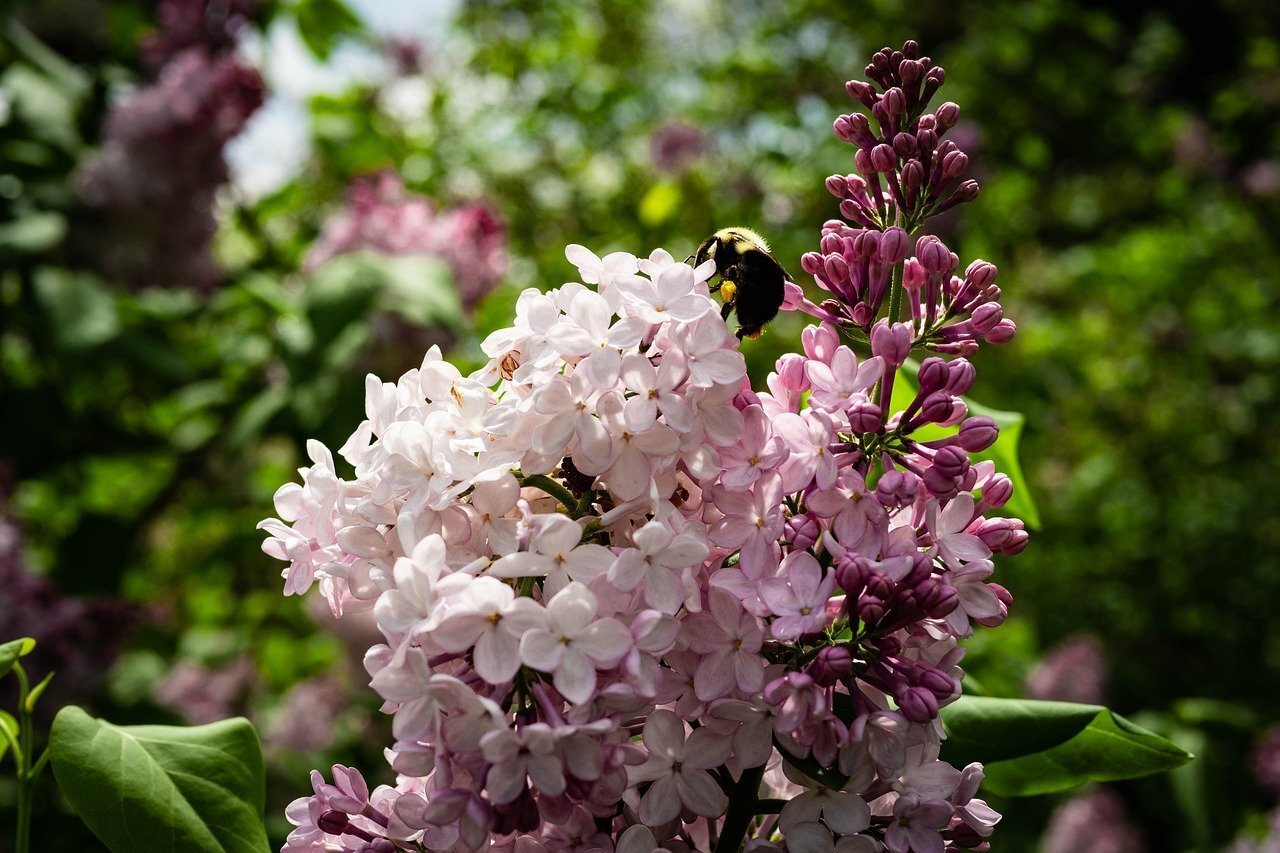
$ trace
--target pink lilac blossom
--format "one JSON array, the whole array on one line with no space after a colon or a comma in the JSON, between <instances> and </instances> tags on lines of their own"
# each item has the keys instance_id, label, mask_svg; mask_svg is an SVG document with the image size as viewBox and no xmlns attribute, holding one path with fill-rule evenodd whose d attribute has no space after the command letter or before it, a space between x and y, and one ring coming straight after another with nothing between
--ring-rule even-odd
<instances>
[{"instance_id":1,"label":"pink lilac blossom","mask_svg":"<svg viewBox=\"0 0 1280 853\"><path fill-rule=\"evenodd\" d=\"M471 308L500 281L507 271L506 227L491 204L480 199L439 212L428 197L408 193L396 173L385 171L354 180L348 190L347 206L326 221L319 239L310 249L303 264L307 270L315 270L334 257L363 248L389 255L421 254L439 258L449 266L463 308Z\"/></svg>"},{"instance_id":2,"label":"pink lilac blossom","mask_svg":"<svg viewBox=\"0 0 1280 853\"><path fill-rule=\"evenodd\" d=\"M693 267L658 249L646 258L569 246L579 281L520 295L513 323L481 343L489 362L465 377L433 350L395 382L366 381L366 417L337 455L313 444L301 483L282 486L264 550L283 561L287 595L317 589L336 615L372 611L382 635L364 661L397 740L386 752L398 782L368 793L344 767L288 809L297 828L285 850L647 851L723 850L858 851L986 850L998 815L976 796L982 766L956 768L940 759L939 709L961 695L961 637L1004 620L1012 598L989 579L996 555L1016 554L1026 543L1020 522L994 514L1012 493L1010 481L969 456L996 441L995 423L968 416L963 398L975 375L965 358L927 357L913 373L916 392L891 396L895 373L913 348L956 354L936 341L937 329L869 316L871 354L841 344L845 305L805 331L803 352L781 357L763 392L751 389L742 353L708 292L714 264ZM922 109L940 80L910 42L901 52L882 51L867 72L888 91L865 93L885 133ZM896 196L880 187L862 229L881 228L864 278L903 306L889 267L905 260L905 240L884 223ZM956 194L954 158L912 191L925 200L899 216L941 207ZM923 287L920 317L953 319L942 291ZM756 815L760 796L790 799L777 819ZM928 268L951 263L930 247ZM952 120L942 107L929 132Z\"/></svg>"}]
</instances>

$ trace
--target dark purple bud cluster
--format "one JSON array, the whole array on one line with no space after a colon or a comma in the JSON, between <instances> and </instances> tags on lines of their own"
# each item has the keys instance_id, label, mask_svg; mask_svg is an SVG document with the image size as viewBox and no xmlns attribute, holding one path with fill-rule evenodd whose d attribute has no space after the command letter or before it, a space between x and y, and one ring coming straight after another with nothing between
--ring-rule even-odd
<instances>
[{"instance_id":1,"label":"dark purple bud cluster","mask_svg":"<svg viewBox=\"0 0 1280 853\"><path fill-rule=\"evenodd\" d=\"M805 310L847 328L856 328L869 335L881 316L894 325L901 319L900 290L906 293L911 318L906 334L874 342L874 352L897 366L905 359L901 350L920 347L955 355L973 354L980 342L1003 343L1014 337L1015 325L1003 316L993 264L976 260L958 277L959 259L934 235L921 236L912 247L912 235L926 220L978 195L978 183L964 178L970 158L946 134L959 120L960 108L950 101L927 113L930 100L945 80L944 71L920 54L916 42L907 42L899 52L885 48L874 55L866 70L869 81L850 81L845 88L870 112L841 115L833 124L837 137L855 146L855 173L826 178L826 189L839 200L841 219L825 222L819 251L805 254L800 265L833 298Z\"/></svg>"},{"instance_id":2,"label":"dark purple bud cluster","mask_svg":"<svg viewBox=\"0 0 1280 853\"><path fill-rule=\"evenodd\" d=\"M877 229L905 220L909 231L916 223L978 196L978 183L965 177L969 158L953 141L942 138L959 120L960 108L952 102L943 103L932 113L925 112L932 98L945 80L945 72L927 56L919 56L918 44L909 40L899 52L885 48L874 55L865 72L872 82L852 80L845 85L848 93L871 113L842 115L833 123L837 137L856 146L855 163L857 174L828 179L828 189L841 200L841 215L863 227Z\"/></svg>"},{"instance_id":3,"label":"dark purple bud cluster","mask_svg":"<svg viewBox=\"0 0 1280 853\"><path fill-rule=\"evenodd\" d=\"M234 52L234 38L254 4L205 0L173 0L160 5L161 30L143 44L143 52L157 70L156 79L111 105L104 127L101 151L85 162L76 178L82 200L105 213L103 233L87 235L80 241L106 275L136 287L167 286L212 289L224 278L210 248L217 225L214 213L215 195L230 177L222 151L264 101L265 85L257 70L244 64Z\"/></svg>"}]
</instances>

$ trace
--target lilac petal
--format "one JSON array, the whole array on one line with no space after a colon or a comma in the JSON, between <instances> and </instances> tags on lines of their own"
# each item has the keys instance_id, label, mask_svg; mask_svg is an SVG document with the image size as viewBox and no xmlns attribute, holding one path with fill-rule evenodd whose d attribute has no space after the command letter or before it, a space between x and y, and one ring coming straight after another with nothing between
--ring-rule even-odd
<instances>
[{"instance_id":1,"label":"lilac petal","mask_svg":"<svg viewBox=\"0 0 1280 853\"><path fill-rule=\"evenodd\" d=\"M690 772L682 772L676 775L676 783L680 800L694 813L710 818L718 817L727 809L728 798L708 772L700 770Z\"/></svg>"}]
</instances>

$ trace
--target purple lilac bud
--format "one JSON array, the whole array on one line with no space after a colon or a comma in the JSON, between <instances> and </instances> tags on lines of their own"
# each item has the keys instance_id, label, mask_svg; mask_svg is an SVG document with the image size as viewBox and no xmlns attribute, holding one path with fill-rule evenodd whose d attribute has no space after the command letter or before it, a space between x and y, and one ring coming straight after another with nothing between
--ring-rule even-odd
<instances>
[{"instance_id":1,"label":"purple lilac bud","mask_svg":"<svg viewBox=\"0 0 1280 853\"><path fill-rule=\"evenodd\" d=\"M824 687L831 687L853 672L853 654L847 646L830 646L821 649L809 666L807 671L817 684Z\"/></svg>"},{"instance_id":2,"label":"purple lilac bud","mask_svg":"<svg viewBox=\"0 0 1280 853\"><path fill-rule=\"evenodd\" d=\"M786 524L786 537L794 550L806 550L814 545L821 534L822 529L820 524L816 518L809 514L801 514L788 517Z\"/></svg>"},{"instance_id":3,"label":"purple lilac bud","mask_svg":"<svg viewBox=\"0 0 1280 853\"><path fill-rule=\"evenodd\" d=\"M899 367L910 357L913 334L909 323L898 323L890 324L886 318L875 325L871 333L871 347L873 355L882 357L891 369Z\"/></svg>"},{"instance_id":4,"label":"purple lilac bud","mask_svg":"<svg viewBox=\"0 0 1280 853\"><path fill-rule=\"evenodd\" d=\"M966 419L961 425L956 437L960 447L969 452L980 452L987 449L993 445L999 436L999 430L994 419L988 416L974 416Z\"/></svg>"},{"instance_id":5,"label":"purple lilac bud","mask_svg":"<svg viewBox=\"0 0 1280 853\"><path fill-rule=\"evenodd\" d=\"M346 831L350 823L349 816L345 813L334 809L330 809L321 815L316 824L317 828L326 833L332 835L341 835Z\"/></svg>"},{"instance_id":6,"label":"purple lilac bud","mask_svg":"<svg viewBox=\"0 0 1280 853\"><path fill-rule=\"evenodd\" d=\"M923 687L909 687L894 697L899 709L906 718L912 722L922 724L932 721L937 715L939 710L937 697L930 691Z\"/></svg>"},{"instance_id":7,"label":"purple lilac bud","mask_svg":"<svg viewBox=\"0 0 1280 853\"><path fill-rule=\"evenodd\" d=\"M876 498L887 510L907 505L913 502L919 481L917 477L913 474L895 469L890 469L884 473L876 483Z\"/></svg>"},{"instance_id":8,"label":"purple lilac bud","mask_svg":"<svg viewBox=\"0 0 1280 853\"><path fill-rule=\"evenodd\" d=\"M1028 536L1021 520L1012 518L992 518L984 520L975 532L993 552L1009 556L1019 553L1026 547Z\"/></svg>"},{"instance_id":9,"label":"purple lilac bud","mask_svg":"<svg viewBox=\"0 0 1280 853\"><path fill-rule=\"evenodd\" d=\"M1002 474L996 474L982 488L982 499L987 507L997 509L1004 506L1012 496L1014 487L1010 478Z\"/></svg>"},{"instance_id":10,"label":"purple lilac bud","mask_svg":"<svg viewBox=\"0 0 1280 853\"><path fill-rule=\"evenodd\" d=\"M879 431L883 424L883 413L879 406L867 400L862 400L853 404L847 411L852 432L861 435Z\"/></svg>"}]
</instances>

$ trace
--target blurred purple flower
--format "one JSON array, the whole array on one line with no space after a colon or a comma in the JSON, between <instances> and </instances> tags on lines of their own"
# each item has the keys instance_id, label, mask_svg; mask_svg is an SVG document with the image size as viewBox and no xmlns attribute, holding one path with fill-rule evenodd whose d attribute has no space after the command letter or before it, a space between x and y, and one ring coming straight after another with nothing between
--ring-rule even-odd
<instances>
[{"instance_id":1,"label":"blurred purple flower","mask_svg":"<svg viewBox=\"0 0 1280 853\"><path fill-rule=\"evenodd\" d=\"M267 730L264 739L269 745L289 750L306 752L326 748L333 743L335 725L341 713L351 702L350 695L334 677L321 675L293 686L285 697L283 705L276 720Z\"/></svg>"},{"instance_id":2,"label":"blurred purple flower","mask_svg":"<svg viewBox=\"0 0 1280 853\"><path fill-rule=\"evenodd\" d=\"M398 175L389 170L357 179L349 187L346 206L326 222L320 237L308 253L304 266L308 271L314 271L335 256L362 249L393 255L425 254L440 258L450 267L459 298L464 308L471 308L494 287L506 272L508 261L505 226L492 206L486 201L473 201L443 212L437 212L429 198L406 192Z\"/></svg>"},{"instance_id":3,"label":"blurred purple flower","mask_svg":"<svg viewBox=\"0 0 1280 853\"><path fill-rule=\"evenodd\" d=\"M1246 192L1255 197L1262 198L1272 197L1280 193L1280 162L1273 160L1261 160L1246 168L1241 176L1241 183Z\"/></svg>"},{"instance_id":4,"label":"blurred purple flower","mask_svg":"<svg viewBox=\"0 0 1280 853\"><path fill-rule=\"evenodd\" d=\"M1250 759L1252 769L1259 786L1274 795L1280 795L1280 723L1264 731L1254 746Z\"/></svg>"},{"instance_id":5,"label":"blurred purple flower","mask_svg":"<svg viewBox=\"0 0 1280 853\"><path fill-rule=\"evenodd\" d=\"M179 662L155 688L154 697L158 703L178 713L193 724L204 724L232 716L243 711L245 700L254 682L255 674L252 657L243 655L220 667L211 668L188 662Z\"/></svg>"},{"instance_id":6,"label":"blurred purple flower","mask_svg":"<svg viewBox=\"0 0 1280 853\"><path fill-rule=\"evenodd\" d=\"M1027 678L1026 692L1029 699L1054 700L1093 704L1101 704L1105 697L1108 678L1108 662L1104 647L1098 639L1091 635L1079 635L1067 639L1048 652Z\"/></svg>"},{"instance_id":7,"label":"blurred purple flower","mask_svg":"<svg viewBox=\"0 0 1280 853\"><path fill-rule=\"evenodd\" d=\"M1122 800L1111 789L1095 788L1071 798L1056 808L1051 817L1040 847L1041 853L1079 853L1084 850L1093 853L1142 853L1146 848L1143 838L1128 821Z\"/></svg>"},{"instance_id":8,"label":"blurred purple flower","mask_svg":"<svg viewBox=\"0 0 1280 853\"><path fill-rule=\"evenodd\" d=\"M709 150L710 142L705 132L700 128L690 123L678 120L673 120L665 123L655 131L650 141L650 159L655 170L662 173L678 175L688 170Z\"/></svg>"},{"instance_id":9,"label":"blurred purple flower","mask_svg":"<svg viewBox=\"0 0 1280 853\"><path fill-rule=\"evenodd\" d=\"M134 287L177 286L208 290L221 282L222 273L210 250L217 224L214 214L215 194L230 178L222 151L264 101L264 83L258 71L241 63L234 53L235 41L257 4L257 0L162 0L157 9L158 30L139 43L143 59L156 78L110 106L104 125L102 149L82 164L76 179L81 199L105 214L99 230L81 242L105 275Z\"/></svg>"},{"instance_id":10,"label":"blurred purple flower","mask_svg":"<svg viewBox=\"0 0 1280 853\"><path fill-rule=\"evenodd\" d=\"M160 0L156 9L157 30L142 39L139 45L140 53L145 63L154 70L158 70L189 48L202 47L212 54L227 52L233 49L241 31L251 18L258 5L258 0Z\"/></svg>"},{"instance_id":11,"label":"blurred purple flower","mask_svg":"<svg viewBox=\"0 0 1280 853\"><path fill-rule=\"evenodd\" d=\"M61 595L50 579L28 572L24 566L22 529L8 513L9 475L0 465L0 642L29 636L37 641L35 650L21 662L33 684L51 672L57 673L37 709L43 718L50 717L61 705L90 699L138 618L135 609L121 600L108 598L80 598ZM11 678L1 683L0 705L11 709L15 696Z\"/></svg>"}]
</instances>

